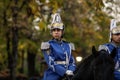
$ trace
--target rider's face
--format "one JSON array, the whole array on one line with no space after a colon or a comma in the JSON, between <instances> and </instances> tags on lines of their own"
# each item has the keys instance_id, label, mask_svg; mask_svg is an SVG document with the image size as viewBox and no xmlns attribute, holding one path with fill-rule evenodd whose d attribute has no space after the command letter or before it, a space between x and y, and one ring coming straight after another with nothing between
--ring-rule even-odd
<instances>
[{"instance_id":1,"label":"rider's face","mask_svg":"<svg viewBox=\"0 0 120 80\"><path fill-rule=\"evenodd\" d=\"M120 44L120 33L118 34L113 34L112 37L112 42L113 40L116 44Z\"/></svg>"},{"instance_id":2,"label":"rider's face","mask_svg":"<svg viewBox=\"0 0 120 80\"><path fill-rule=\"evenodd\" d=\"M59 29L55 28L57 29L53 29L51 35L52 33L53 38L58 39L58 40L62 38L61 37L63 32L63 30Z\"/></svg>"}]
</instances>

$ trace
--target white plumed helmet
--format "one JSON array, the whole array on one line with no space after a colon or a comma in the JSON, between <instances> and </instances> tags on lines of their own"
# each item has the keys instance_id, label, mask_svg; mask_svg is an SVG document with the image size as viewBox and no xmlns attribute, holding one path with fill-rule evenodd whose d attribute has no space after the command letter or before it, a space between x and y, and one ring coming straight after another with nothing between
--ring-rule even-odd
<instances>
[{"instance_id":1,"label":"white plumed helmet","mask_svg":"<svg viewBox=\"0 0 120 80\"><path fill-rule=\"evenodd\" d=\"M49 26L50 30L55 29L55 28L63 30L64 28L64 24L63 24L59 13L55 13L53 14L52 15L52 21L50 25Z\"/></svg>"},{"instance_id":2,"label":"white plumed helmet","mask_svg":"<svg viewBox=\"0 0 120 80\"><path fill-rule=\"evenodd\" d=\"M111 38L112 34L119 34L120 32L120 26L116 26L116 20L114 19L111 20L110 29L110 41L111 43Z\"/></svg>"}]
</instances>

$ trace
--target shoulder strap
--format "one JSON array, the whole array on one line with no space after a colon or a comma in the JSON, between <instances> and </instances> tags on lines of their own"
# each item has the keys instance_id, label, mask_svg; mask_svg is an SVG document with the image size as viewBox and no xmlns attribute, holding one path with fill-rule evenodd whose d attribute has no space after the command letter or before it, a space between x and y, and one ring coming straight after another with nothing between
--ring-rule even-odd
<instances>
[{"instance_id":1,"label":"shoulder strap","mask_svg":"<svg viewBox=\"0 0 120 80\"><path fill-rule=\"evenodd\" d=\"M109 48L110 54L114 48L116 48L113 44L109 43L105 45Z\"/></svg>"}]
</instances>

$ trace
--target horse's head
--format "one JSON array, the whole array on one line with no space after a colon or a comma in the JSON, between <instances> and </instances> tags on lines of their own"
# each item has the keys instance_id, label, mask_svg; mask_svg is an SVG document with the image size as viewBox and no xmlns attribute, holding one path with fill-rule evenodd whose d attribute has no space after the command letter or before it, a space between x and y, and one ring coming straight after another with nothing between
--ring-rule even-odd
<instances>
[{"instance_id":1,"label":"horse's head","mask_svg":"<svg viewBox=\"0 0 120 80\"><path fill-rule=\"evenodd\" d=\"M81 64L78 64L75 74L76 75L72 78L75 80L113 80L113 75L114 77L113 73L114 69L114 62L113 58L115 57L115 50L116 52L115 48L110 55L107 51L103 50L98 51L94 48L96 47L92 47L92 54L85 58L79 63Z\"/></svg>"},{"instance_id":2,"label":"horse's head","mask_svg":"<svg viewBox=\"0 0 120 80\"><path fill-rule=\"evenodd\" d=\"M92 52L95 57L92 63L93 68L92 66L93 70L94 80L113 80L114 76L113 78L114 74L113 75L114 72L114 66L115 66L113 58L115 57L116 53L116 49L113 49L113 50L109 55L108 51L104 50L97 51L94 46L92 49Z\"/></svg>"}]
</instances>

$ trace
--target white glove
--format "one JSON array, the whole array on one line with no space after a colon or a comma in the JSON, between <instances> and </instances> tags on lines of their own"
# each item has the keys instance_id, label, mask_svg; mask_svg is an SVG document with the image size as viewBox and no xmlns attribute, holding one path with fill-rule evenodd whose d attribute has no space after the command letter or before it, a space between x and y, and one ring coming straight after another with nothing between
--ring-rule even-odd
<instances>
[{"instance_id":1,"label":"white glove","mask_svg":"<svg viewBox=\"0 0 120 80\"><path fill-rule=\"evenodd\" d=\"M74 75L73 72L74 71L68 70L66 72L67 75Z\"/></svg>"}]
</instances>

